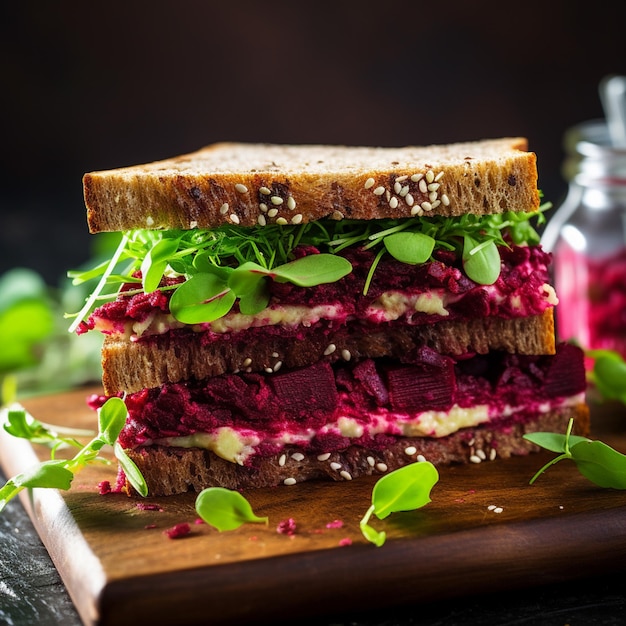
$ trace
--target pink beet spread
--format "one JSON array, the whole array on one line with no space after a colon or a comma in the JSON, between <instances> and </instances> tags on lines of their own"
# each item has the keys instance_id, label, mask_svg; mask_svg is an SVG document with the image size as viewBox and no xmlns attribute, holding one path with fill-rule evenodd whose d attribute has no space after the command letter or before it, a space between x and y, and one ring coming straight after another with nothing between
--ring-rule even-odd
<instances>
[{"instance_id":1,"label":"pink beet spread","mask_svg":"<svg viewBox=\"0 0 626 626\"><path fill-rule=\"evenodd\" d=\"M348 249L342 253L352 264L353 271L337 282L305 288L288 283L269 282L271 297L269 306L290 305L313 307L324 304L340 304L345 314L345 321L364 320L368 309L384 292L399 291L409 294L417 294L433 290L442 290L457 300L446 305L449 320L493 316L508 318L540 314L552 305L543 290L543 285L549 282L550 255L537 246L501 247L502 271L495 284L487 287L473 282L464 274L454 253L440 250L434 253L436 260L424 264L410 265L396 261L389 255L384 255L377 266L366 296L363 292L368 272L374 258L372 250ZM127 322L142 322L156 311L168 313L170 291L124 296L124 291L135 289L137 285L126 285L116 300L99 307L79 329L79 333L86 332L99 325L107 327L106 333L124 333ZM439 315L419 312L403 322L414 324L435 322L443 318ZM180 283L181 279L166 279L166 284Z\"/></svg>"},{"instance_id":2,"label":"pink beet spread","mask_svg":"<svg viewBox=\"0 0 626 626\"><path fill-rule=\"evenodd\" d=\"M382 449L397 432L391 430L371 436L365 428L363 437L349 439L334 432L319 431L334 417L345 416L365 421L368 414L387 413L403 418L412 417L429 410L447 411L454 403L464 408L487 403L493 416L492 425L500 421L503 407L527 407L505 419L523 421L534 415L540 403L562 399L584 392L586 384L582 350L570 344L560 344L555 356L524 356L496 353L455 360L424 347L407 357L405 363L368 360L331 365L327 362L320 362L308 367L277 374L227 374L199 382L172 384L127 395L129 417L119 441L125 449L148 445L159 439L210 432L220 427L229 426L240 431L253 430L268 439L285 432L301 432L306 429L316 432L307 445L310 453L319 454L361 444ZM278 444L261 443L247 462L254 463L254 456L281 452Z\"/></svg>"}]
</instances>

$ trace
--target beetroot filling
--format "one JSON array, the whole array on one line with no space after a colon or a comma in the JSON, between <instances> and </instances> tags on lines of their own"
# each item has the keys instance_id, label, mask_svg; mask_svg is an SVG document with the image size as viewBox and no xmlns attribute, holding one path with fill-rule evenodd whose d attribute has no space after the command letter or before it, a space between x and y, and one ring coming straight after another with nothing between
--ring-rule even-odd
<instances>
[{"instance_id":1,"label":"beetroot filling","mask_svg":"<svg viewBox=\"0 0 626 626\"><path fill-rule=\"evenodd\" d=\"M363 292L369 270L375 255L371 250L348 249L341 253L352 263L353 271L337 282L305 288L288 283L269 282L271 298L270 305L294 305L311 307L324 304L341 304L350 318L362 319L367 308L385 292L397 290L413 295L432 290L445 290L448 294L464 297L447 305L448 314L445 319L464 319L491 316L510 318L540 314L551 305L546 300L542 287L549 282L549 265L552 257L538 246L500 247L502 264L501 273L495 284L488 288L472 281L464 274L455 253L441 250L434 252L435 260L424 264L410 265L394 260L390 255L384 255L377 266L366 296ZM79 333L93 329L98 319L111 322L117 332L123 332L126 322L142 322L155 311L169 312L170 291L124 296L124 292L137 288L136 283L124 286L117 299L96 309L87 322L81 325ZM440 315L417 313L412 316L411 324L430 323L443 319ZM492 298L489 293L494 290L501 294L517 296L515 305L507 298ZM163 284L174 284L184 279L166 279ZM151 340L149 335L139 340Z\"/></svg>"},{"instance_id":2,"label":"beetroot filling","mask_svg":"<svg viewBox=\"0 0 626 626\"><path fill-rule=\"evenodd\" d=\"M534 416L538 403L556 401L584 392L586 387L583 352L571 344L560 344L554 356L524 356L496 353L457 360L442 356L427 348L418 350L411 363L400 365L381 359L331 365L326 361L280 374L227 374L199 382L170 384L128 395L126 401L129 417L119 439L123 447L132 448L149 444L154 440L206 432L225 426L241 429L253 429L269 437L285 432L316 431L339 416L347 416L365 422L366 413L385 411L412 416L426 410L448 410L455 404L467 408L486 403L496 411L507 406L529 408L495 421L524 421ZM311 453L329 452L360 444L373 448L384 448L393 438L393 434L364 435L360 438L349 438L333 433L315 435L308 445ZM271 444L261 444L256 451L257 455L274 454L279 450Z\"/></svg>"}]
</instances>

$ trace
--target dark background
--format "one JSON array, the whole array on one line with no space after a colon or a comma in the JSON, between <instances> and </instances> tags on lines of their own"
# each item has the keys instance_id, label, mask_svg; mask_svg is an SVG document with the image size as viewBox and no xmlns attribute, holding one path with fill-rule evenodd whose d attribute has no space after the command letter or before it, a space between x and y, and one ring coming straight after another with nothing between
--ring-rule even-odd
<instances>
[{"instance_id":1,"label":"dark background","mask_svg":"<svg viewBox=\"0 0 626 626\"><path fill-rule=\"evenodd\" d=\"M0 11L1 122L0 211L0 272L17 265L33 267L52 283L88 258L93 240L87 232L80 180L84 172L165 158L220 140L381 145L429 144L510 135L525 135L539 158L540 185L547 199L558 204L566 188L561 173L563 131L573 124L602 116L597 83L607 74L626 73L625 6L562 0L506 3L502 0L430 2L411 1L361 2L210 2L206 0L7 2Z\"/></svg>"}]
</instances>

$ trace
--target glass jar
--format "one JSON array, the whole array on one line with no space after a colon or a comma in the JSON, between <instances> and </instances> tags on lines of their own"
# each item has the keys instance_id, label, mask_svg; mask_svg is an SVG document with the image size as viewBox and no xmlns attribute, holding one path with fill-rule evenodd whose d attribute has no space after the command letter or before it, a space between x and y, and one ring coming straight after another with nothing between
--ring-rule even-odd
<instances>
[{"instance_id":1,"label":"glass jar","mask_svg":"<svg viewBox=\"0 0 626 626\"><path fill-rule=\"evenodd\" d=\"M619 351L626 359L626 149L615 149L611 144L606 123L602 120L586 122L571 128L565 134L566 159L564 163L563 172L569 186L565 200L549 220L542 237L542 246L553 253L553 281L560 302L556 309L556 333L560 340L573 340L586 349L609 349Z\"/></svg>"}]
</instances>

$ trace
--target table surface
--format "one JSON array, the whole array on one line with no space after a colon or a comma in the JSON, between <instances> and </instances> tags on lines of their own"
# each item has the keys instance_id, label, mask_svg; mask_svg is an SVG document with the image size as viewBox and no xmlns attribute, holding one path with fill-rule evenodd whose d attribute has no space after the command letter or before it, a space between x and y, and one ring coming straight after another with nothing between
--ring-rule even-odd
<instances>
[{"instance_id":1,"label":"table surface","mask_svg":"<svg viewBox=\"0 0 626 626\"><path fill-rule=\"evenodd\" d=\"M416 624L427 626L459 624L481 626L530 624L552 626L603 625L624 624L626 612L626 592L621 575L612 574L591 579L583 578L574 582L525 589L503 594L472 596L430 605L420 604L364 614L356 607L346 615L330 615L307 623L332 626L396 626ZM47 625L81 626L81 621L47 552L19 500L13 500L0 516L0 624L8 626ZM0 480L4 483L5 477L0 474ZM298 620L303 625L307 620Z\"/></svg>"},{"instance_id":2,"label":"table surface","mask_svg":"<svg viewBox=\"0 0 626 626\"><path fill-rule=\"evenodd\" d=\"M399 606L391 609L363 612L358 606L348 607L346 614L334 614L307 620L305 616L297 616L298 623L304 626L403 626L418 624L422 626L466 626L513 626L528 624L543 626L600 626L626 623L626 588L623 583L623 575L626 570L626 561L621 571L590 577L583 572L576 572L576 580L496 593L466 596L460 593L458 599ZM82 626L82 622L48 553L21 502L17 497L0 514L0 626L55 626ZM296 616L287 615L284 623L293 623ZM7 479L0 470L0 486ZM419 580L407 580L407 584L419 584ZM571 568L579 567L573 558ZM426 563L423 576L429 575Z\"/></svg>"}]
</instances>

